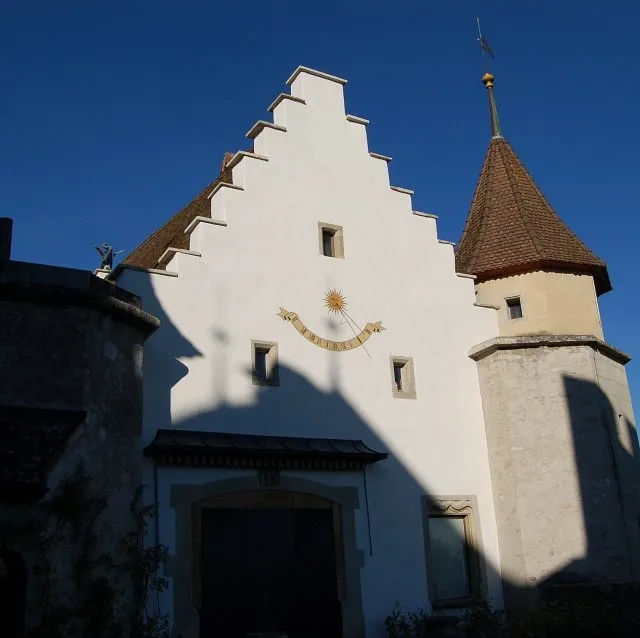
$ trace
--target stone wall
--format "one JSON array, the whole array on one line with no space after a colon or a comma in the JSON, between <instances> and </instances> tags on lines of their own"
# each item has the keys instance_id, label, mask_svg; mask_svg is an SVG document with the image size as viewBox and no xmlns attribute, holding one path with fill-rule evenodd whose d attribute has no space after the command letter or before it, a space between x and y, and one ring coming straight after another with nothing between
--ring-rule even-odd
<instances>
[{"instance_id":1,"label":"stone wall","mask_svg":"<svg viewBox=\"0 0 640 638\"><path fill-rule=\"evenodd\" d=\"M86 272L8 261L0 271L0 418L8 423L12 415L20 413L23 425L12 430L19 440L5 441L8 429L4 431L3 445L16 446L16 454L22 454L31 442L23 439L44 437L58 414L78 414L80 425L72 436L51 452L42 467L34 467L43 459L23 460L26 471L41 473L49 492L37 503L15 498L12 503L0 501L0 550L17 552L27 564L27 625L38 625L45 607L41 599L43 579L50 579L49 600L53 607L75 609L89 593L77 590L74 583L95 581L94 575L75 573L80 555L96 565L85 564L85 568L114 581L116 570L108 566L108 555L116 561L124 558L119 545L136 526L131 510L133 498L142 481L140 443L142 420L142 359L144 339L158 326L157 320L141 311L138 298ZM92 480L84 482L85 494L67 494L66 500L58 498L66 480L81 466ZM125 609L133 600L132 583L126 581L110 583L126 591L121 603ZM99 511L102 498L108 498L105 511ZM45 539L58 534L47 549Z\"/></svg>"},{"instance_id":2,"label":"stone wall","mask_svg":"<svg viewBox=\"0 0 640 638\"><path fill-rule=\"evenodd\" d=\"M501 564L506 585L507 604L511 606L543 584L599 582L616 584L640 579L640 541L636 517L640 513L638 493L640 460L624 365L629 358L591 336L501 338L478 346L471 354L478 362L500 544Z\"/></svg>"}]
</instances>

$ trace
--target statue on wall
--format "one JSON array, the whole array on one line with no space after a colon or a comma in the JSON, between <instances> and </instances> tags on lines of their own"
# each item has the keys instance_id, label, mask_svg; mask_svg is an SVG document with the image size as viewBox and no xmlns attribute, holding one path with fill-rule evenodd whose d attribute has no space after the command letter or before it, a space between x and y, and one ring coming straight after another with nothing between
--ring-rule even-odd
<instances>
[{"instance_id":1,"label":"statue on wall","mask_svg":"<svg viewBox=\"0 0 640 638\"><path fill-rule=\"evenodd\" d=\"M101 262L100 269L103 270L111 271L113 266L113 260L115 256L125 251L124 250L114 251L112 246L107 243L103 243L102 247L98 246L94 246L101 256Z\"/></svg>"}]
</instances>

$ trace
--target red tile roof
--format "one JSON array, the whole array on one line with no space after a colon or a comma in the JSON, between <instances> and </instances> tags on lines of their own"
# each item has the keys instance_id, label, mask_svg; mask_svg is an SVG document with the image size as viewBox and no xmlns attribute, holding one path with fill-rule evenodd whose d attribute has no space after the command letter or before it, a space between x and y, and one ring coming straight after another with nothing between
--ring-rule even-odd
<instances>
[{"instance_id":1,"label":"red tile roof","mask_svg":"<svg viewBox=\"0 0 640 638\"><path fill-rule=\"evenodd\" d=\"M606 264L587 248L581 241L562 221L553 209L507 141L500 137L494 137L489 145L462 237L456 250L456 268L458 272L475 275L481 280L522 272L547 268L571 272L584 272L593 274L598 295L612 290Z\"/></svg>"},{"instance_id":2,"label":"red tile roof","mask_svg":"<svg viewBox=\"0 0 640 638\"><path fill-rule=\"evenodd\" d=\"M158 261L168 247L189 249L189 237L184 232L187 227L196 216L211 217L211 212L209 195L219 182L232 183L232 171L226 167L234 154L228 152L224 155L219 174L216 179L212 182L184 208L151 235L124 259L123 263L145 268L159 268Z\"/></svg>"}]
</instances>

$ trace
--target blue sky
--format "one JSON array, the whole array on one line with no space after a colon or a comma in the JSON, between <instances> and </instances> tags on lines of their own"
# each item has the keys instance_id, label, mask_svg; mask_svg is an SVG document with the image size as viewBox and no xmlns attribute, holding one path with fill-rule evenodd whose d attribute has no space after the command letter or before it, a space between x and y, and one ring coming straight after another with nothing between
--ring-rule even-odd
<instances>
[{"instance_id":1,"label":"blue sky","mask_svg":"<svg viewBox=\"0 0 640 638\"><path fill-rule=\"evenodd\" d=\"M495 52L496 93L504 133L561 216L596 253L608 262L615 291L600 299L607 340L623 350L640 355L637 314L640 310L634 262L639 232L637 189L640 178L640 90L638 86L640 4L633 0L543 0L529 6L504 0L490 2L366 1L239 0L224 2L149 0L1 0L0 5L0 114L2 215L14 217L14 258L90 269L97 265L96 243L107 241L129 251L216 177L223 152L248 146L244 134L256 120L267 117L266 108L300 63L347 78L347 112L369 118L369 149L392 156L392 183L415 189L414 208L438 214L440 238L458 241L489 139L489 127L475 19L480 14L485 34ZM633 362L628 368L636 400L640 400L640 373Z\"/></svg>"}]
</instances>

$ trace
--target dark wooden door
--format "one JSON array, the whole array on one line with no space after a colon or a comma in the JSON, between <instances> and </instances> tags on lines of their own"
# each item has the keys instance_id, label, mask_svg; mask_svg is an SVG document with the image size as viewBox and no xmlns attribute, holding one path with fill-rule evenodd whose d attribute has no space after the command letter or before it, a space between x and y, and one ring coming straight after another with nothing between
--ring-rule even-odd
<instances>
[{"instance_id":1,"label":"dark wooden door","mask_svg":"<svg viewBox=\"0 0 640 638\"><path fill-rule=\"evenodd\" d=\"M341 638L341 608L338 599L332 509L259 508L255 509L215 509L202 511L202 601L200 638L243 638L251 632L282 631L292 638Z\"/></svg>"}]
</instances>

